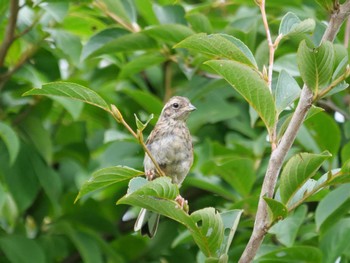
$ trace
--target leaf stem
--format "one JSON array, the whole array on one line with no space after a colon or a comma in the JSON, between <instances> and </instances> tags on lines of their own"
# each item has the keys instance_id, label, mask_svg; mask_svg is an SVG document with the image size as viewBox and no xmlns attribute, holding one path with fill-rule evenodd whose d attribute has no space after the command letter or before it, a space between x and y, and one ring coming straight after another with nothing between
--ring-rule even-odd
<instances>
[{"instance_id":1,"label":"leaf stem","mask_svg":"<svg viewBox=\"0 0 350 263\"><path fill-rule=\"evenodd\" d=\"M336 79L326 88L322 90L317 94L316 94L314 101L316 101L323 97L329 92L336 86L341 82L345 80L345 79L349 77L350 73L350 69L349 64L346 69L345 73Z\"/></svg>"}]
</instances>

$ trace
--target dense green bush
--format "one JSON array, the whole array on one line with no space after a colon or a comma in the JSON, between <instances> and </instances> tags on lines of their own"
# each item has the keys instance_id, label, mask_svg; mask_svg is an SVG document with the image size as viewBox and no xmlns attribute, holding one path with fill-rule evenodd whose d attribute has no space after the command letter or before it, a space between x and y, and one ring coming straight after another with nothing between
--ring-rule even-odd
<instances>
[{"instance_id":1,"label":"dense green bush","mask_svg":"<svg viewBox=\"0 0 350 263\"><path fill-rule=\"evenodd\" d=\"M267 1L265 9L264 1L204 1L86 0L82 1L54 0L33 1L0 0L0 262L226 262L250 262L255 255L255 262L349 262L350 258L348 238L350 234L350 96L347 82L350 72L348 61L349 21L339 28L350 12L350 1ZM175 207L173 201L179 190L164 177L148 183L142 177L143 163L142 135L145 139L155 123L165 101L173 95L187 96L198 110L192 114L188 122L194 140L195 162L180 191L189 203L189 214ZM164 214L157 235L151 240L133 232L133 224L140 205Z\"/></svg>"}]
</instances>

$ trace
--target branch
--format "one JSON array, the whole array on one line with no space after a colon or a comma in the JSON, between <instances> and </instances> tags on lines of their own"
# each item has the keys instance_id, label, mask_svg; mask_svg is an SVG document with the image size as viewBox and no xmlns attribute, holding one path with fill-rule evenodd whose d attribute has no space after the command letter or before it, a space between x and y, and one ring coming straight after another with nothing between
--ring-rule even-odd
<instances>
[{"instance_id":1,"label":"branch","mask_svg":"<svg viewBox=\"0 0 350 263\"><path fill-rule=\"evenodd\" d=\"M13 37L14 39L15 40L23 36L32 30L36 24L40 21L41 17L41 15L38 15L29 26L27 26L24 30Z\"/></svg>"},{"instance_id":2,"label":"branch","mask_svg":"<svg viewBox=\"0 0 350 263\"><path fill-rule=\"evenodd\" d=\"M161 176L165 176L164 172L161 169L159 165L151 153L148 148L145 144L143 140L143 136L141 131L140 133L139 129L136 134L133 130L124 119L121 113L118 108L114 105L112 103L111 107L111 111L110 112L116 121L120 123L137 139L144 151L149 157L153 163L160 177Z\"/></svg>"},{"instance_id":3,"label":"branch","mask_svg":"<svg viewBox=\"0 0 350 263\"><path fill-rule=\"evenodd\" d=\"M11 0L10 5L10 12L8 22L5 33L4 39L0 47L0 68L4 66L4 61L6 57L8 51L15 38L15 31L17 20L19 8L19 0Z\"/></svg>"},{"instance_id":4,"label":"branch","mask_svg":"<svg viewBox=\"0 0 350 263\"><path fill-rule=\"evenodd\" d=\"M108 10L108 8L105 3L104 3L101 1L95 1L94 4L97 7L108 16L118 23L126 29L132 32L139 32L140 30L140 28L138 24L137 23L133 23L131 24L125 21L120 17L114 13Z\"/></svg>"},{"instance_id":5,"label":"branch","mask_svg":"<svg viewBox=\"0 0 350 263\"><path fill-rule=\"evenodd\" d=\"M38 45L33 45L24 52L17 62L15 66L0 76L0 91L4 86L4 85L9 78L19 69L23 66L23 65L29 58L33 56L33 54L37 51L38 47Z\"/></svg>"},{"instance_id":6,"label":"branch","mask_svg":"<svg viewBox=\"0 0 350 263\"><path fill-rule=\"evenodd\" d=\"M265 196L272 198L273 197L277 179L285 158L288 152L295 140L297 133L305 118L312 104L313 95L311 90L305 85L303 87L298 105L287 128L287 129L276 148L271 155L262 188L259 201L258 208L252 235L239 261L241 263L247 263L252 262L270 226L269 221L267 206L263 198ZM329 41L333 41L341 25L350 13L350 0L347 0L344 4L336 7L337 8L332 14L328 27L323 36L322 41L328 40Z\"/></svg>"},{"instance_id":7,"label":"branch","mask_svg":"<svg viewBox=\"0 0 350 263\"><path fill-rule=\"evenodd\" d=\"M350 0L347 0L344 4L335 6L330 18L329 24L323 36L322 41L328 40L329 41L333 42L341 26L350 13Z\"/></svg>"},{"instance_id":8,"label":"branch","mask_svg":"<svg viewBox=\"0 0 350 263\"><path fill-rule=\"evenodd\" d=\"M350 20L348 17L346 24L346 28L344 34L344 44L345 48L348 48L349 44L350 26Z\"/></svg>"},{"instance_id":9,"label":"branch","mask_svg":"<svg viewBox=\"0 0 350 263\"><path fill-rule=\"evenodd\" d=\"M164 101L165 101L169 100L172 95L172 67L170 59L169 61L166 61L164 65L165 71L165 81L164 79L165 85L165 90Z\"/></svg>"},{"instance_id":10,"label":"branch","mask_svg":"<svg viewBox=\"0 0 350 263\"><path fill-rule=\"evenodd\" d=\"M275 40L275 42L272 41L271 35L268 23L267 18L265 7L265 0L257 0L256 2L259 6L262 16L262 18L264 26L266 32L267 40L269 48L269 57L268 76L268 86L271 93L272 91L272 76L273 72L274 56L275 51L283 35L279 35Z\"/></svg>"}]
</instances>

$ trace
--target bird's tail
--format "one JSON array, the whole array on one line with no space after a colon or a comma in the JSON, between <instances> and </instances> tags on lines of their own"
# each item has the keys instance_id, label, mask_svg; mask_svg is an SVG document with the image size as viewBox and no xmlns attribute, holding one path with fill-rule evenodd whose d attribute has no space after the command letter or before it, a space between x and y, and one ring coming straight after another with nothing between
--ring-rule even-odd
<instances>
[{"instance_id":1,"label":"bird's tail","mask_svg":"<svg viewBox=\"0 0 350 263\"><path fill-rule=\"evenodd\" d=\"M142 208L135 223L134 227L134 231L138 231L141 230L141 234L143 235L147 235L151 238L155 235L158 227L160 215L157 213L152 212Z\"/></svg>"}]
</instances>

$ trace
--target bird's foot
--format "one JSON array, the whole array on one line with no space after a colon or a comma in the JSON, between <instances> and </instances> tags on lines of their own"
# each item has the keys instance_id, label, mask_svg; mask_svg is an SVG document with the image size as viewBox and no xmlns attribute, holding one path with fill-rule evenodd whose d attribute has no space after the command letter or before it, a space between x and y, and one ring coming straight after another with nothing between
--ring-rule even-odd
<instances>
[{"instance_id":1,"label":"bird's foot","mask_svg":"<svg viewBox=\"0 0 350 263\"><path fill-rule=\"evenodd\" d=\"M178 204L179 206L176 207L183 209L187 214L189 211L188 201L185 199L180 195L178 195L175 199L175 200Z\"/></svg>"},{"instance_id":2,"label":"bird's foot","mask_svg":"<svg viewBox=\"0 0 350 263\"><path fill-rule=\"evenodd\" d=\"M145 175L148 181L151 181L156 178L154 170L147 170L145 173Z\"/></svg>"}]
</instances>

